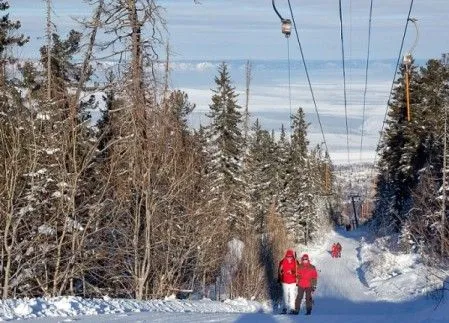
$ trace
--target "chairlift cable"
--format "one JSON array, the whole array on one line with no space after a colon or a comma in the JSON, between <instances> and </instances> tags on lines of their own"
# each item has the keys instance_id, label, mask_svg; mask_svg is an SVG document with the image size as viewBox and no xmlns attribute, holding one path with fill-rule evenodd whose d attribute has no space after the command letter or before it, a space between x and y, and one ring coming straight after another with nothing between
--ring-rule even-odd
<instances>
[{"instance_id":1,"label":"chairlift cable","mask_svg":"<svg viewBox=\"0 0 449 323\"><path fill-rule=\"evenodd\" d=\"M393 80L391 86L389 96L388 98L384 116L381 129L379 138L378 143L376 148L376 152L379 150L380 144L385 126L389 106L392 94L397 73L401 60L404 43L407 31L411 13L413 6L414 0L411 0L407 17L403 34L400 48L396 65L395 71L393 76ZM376 162L377 156L377 152L374 157L373 166L374 167Z\"/></svg>"},{"instance_id":2,"label":"chairlift cable","mask_svg":"<svg viewBox=\"0 0 449 323\"><path fill-rule=\"evenodd\" d=\"M321 133L323 142L327 153L328 156L329 154L328 147L323 129L321 120L316 101L311 82L307 66L304 55L302 46L299 37L298 30L295 19L290 0L288 0L288 4L295 31L296 38L298 43L305 72L309 87L310 93L311 93L312 99L320 128Z\"/></svg>"},{"instance_id":3,"label":"chairlift cable","mask_svg":"<svg viewBox=\"0 0 449 323\"><path fill-rule=\"evenodd\" d=\"M362 120L361 131L360 152L360 162L362 162L362 152L363 146L364 128L365 121L366 103L367 92L368 78L369 65L370 57L370 50L371 38L372 20L373 4L373 0L371 0L370 3L369 19L368 36L367 57L366 61L365 72L365 82L363 98L363 105Z\"/></svg>"},{"instance_id":4,"label":"chairlift cable","mask_svg":"<svg viewBox=\"0 0 449 323\"><path fill-rule=\"evenodd\" d=\"M384 116L380 133L373 161L373 165L371 171L371 177L373 178L374 174L374 170L376 166L376 163L382 137L384 130L389 107L391 98L398 69L401 61L403 48L407 32L410 19L411 12L413 8L414 0L411 0L407 17L404 29L402 38L395 69L389 95L386 106Z\"/></svg>"},{"instance_id":5,"label":"chairlift cable","mask_svg":"<svg viewBox=\"0 0 449 323\"><path fill-rule=\"evenodd\" d=\"M287 44L288 68L288 82L289 102L289 112L290 132L290 136L292 132L292 101L291 82L291 69L290 52L290 48L289 39L287 36L286 42L287 40Z\"/></svg>"},{"instance_id":6,"label":"chairlift cable","mask_svg":"<svg viewBox=\"0 0 449 323\"><path fill-rule=\"evenodd\" d=\"M280 14L275 5L275 0L272 0L273 9L281 20L282 28L282 32L285 36L287 41L287 53L288 75L288 85L289 107L289 125L290 131L289 129L290 136L292 132L292 104L291 81L291 74L290 51L290 47L289 38L291 34L291 20L289 19L284 19Z\"/></svg>"},{"instance_id":7,"label":"chairlift cable","mask_svg":"<svg viewBox=\"0 0 449 323\"><path fill-rule=\"evenodd\" d=\"M347 101L346 80L345 58L344 44L343 25L342 9L341 0L339 0L339 6L340 28L341 49L342 59L342 66L343 76L344 96L344 100L345 120L346 132L347 154L348 164L350 164L350 159L349 138L348 113L347 112Z\"/></svg>"},{"instance_id":8,"label":"chairlift cable","mask_svg":"<svg viewBox=\"0 0 449 323\"><path fill-rule=\"evenodd\" d=\"M284 19L280 14L275 5L275 0L272 0L272 5L275 12L277 14L281 21L284 21Z\"/></svg>"},{"instance_id":9,"label":"chairlift cable","mask_svg":"<svg viewBox=\"0 0 449 323\"><path fill-rule=\"evenodd\" d=\"M352 86L352 75L353 77L352 68L352 54L353 46L352 48L353 24L353 1L349 0L349 51L348 60L349 62L348 66L349 70L348 77L349 78L348 83L348 107L352 107L353 103Z\"/></svg>"}]
</instances>

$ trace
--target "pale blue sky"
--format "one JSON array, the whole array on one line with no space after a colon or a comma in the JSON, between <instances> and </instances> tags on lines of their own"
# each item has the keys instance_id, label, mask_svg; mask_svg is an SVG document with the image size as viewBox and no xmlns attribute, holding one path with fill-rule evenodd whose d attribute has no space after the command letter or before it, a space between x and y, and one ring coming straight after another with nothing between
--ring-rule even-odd
<instances>
[{"instance_id":1,"label":"pale blue sky","mask_svg":"<svg viewBox=\"0 0 449 323\"><path fill-rule=\"evenodd\" d=\"M271 0L200 0L201 5L195 5L193 0L159 0L164 8L173 60L196 60L200 62L173 64L172 86L186 91L197 107L191 123L197 124L205 122L204 111L208 110L216 67L215 63L204 63L209 60L223 60L250 59L254 61L252 92L250 103L250 113L270 129L279 130L281 124L288 125L289 113L287 86L287 70L285 62L274 61L268 62L255 60L286 60L286 41L280 31L280 23L271 6ZM341 59L338 0L291 0L306 58L309 64L311 77L331 155L334 161L346 162L343 95L343 85L340 65L335 63ZM364 161L372 161L382 123L409 4L411 0L374 0L371 59L365 123L365 135L363 153ZM348 110L351 136L350 141L351 154L358 160L359 152L364 80L364 62L366 55L369 6L370 0L342 0L345 32L346 58L361 59L357 64L348 64ZM442 52L449 52L449 0L415 0L412 16L419 20L420 37L414 56L418 59L439 58ZM31 43L18 52L23 58L38 57L38 50L43 42L45 19L45 5L43 0L9 0L13 6L10 17L20 19L23 24L22 32L31 36ZM292 100L294 108L302 105L310 122L309 137L312 145L322 141L301 62L295 62L292 71ZM91 15L90 10L82 0L54 0L54 21L60 33L64 35L70 28L77 27L73 19ZM231 66L232 77L240 94L239 100L244 100L244 61L232 61ZM415 29L411 25L406 39L404 52L412 46L415 36ZM287 0L275 0L283 17L288 18ZM293 36L291 42L291 57L297 60L301 58ZM315 66L311 60L331 60L335 62L323 62ZM388 62L373 60L388 59Z\"/></svg>"},{"instance_id":2,"label":"pale blue sky","mask_svg":"<svg viewBox=\"0 0 449 323\"><path fill-rule=\"evenodd\" d=\"M177 59L282 59L286 57L285 42L280 32L280 24L271 6L271 0L201 0L201 5L195 5L193 0L160 0L159 3L166 8L165 16L168 22L169 39ZM340 42L338 8L338 0L292 0L293 7L305 53L308 59L340 59ZM418 18L420 30L420 38L414 57L423 58L440 57L441 52L449 51L449 5L447 0L415 0L412 16ZM396 58L410 0L374 0L372 42L372 59ZM344 11L346 52L348 58L364 58L366 54L369 0L343 0ZM35 56L42 40L44 21L45 5L42 0L11 0L12 10L11 16L22 20L23 32L31 36L33 42L22 50L24 56ZM54 19L59 31L63 33L76 25L72 17L90 16L90 10L82 0L54 0ZM289 13L286 0L276 0L282 14L287 18ZM406 50L413 43L415 32L412 27L405 43ZM299 58L297 49L293 48L292 55Z\"/></svg>"}]
</instances>

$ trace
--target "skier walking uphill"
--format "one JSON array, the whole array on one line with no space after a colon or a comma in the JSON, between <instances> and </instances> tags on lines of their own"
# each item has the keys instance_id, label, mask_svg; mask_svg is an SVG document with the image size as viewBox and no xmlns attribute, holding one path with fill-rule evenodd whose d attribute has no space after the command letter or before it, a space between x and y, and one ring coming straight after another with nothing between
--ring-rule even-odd
<instances>
[{"instance_id":1,"label":"skier walking uphill","mask_svg":"<svg viewBox=\"0 0 449 323\"><path fill-rule=\"evenodd\" d=\"M295 302L297 295L296 274L299 263L295 258L295 254L293 250L288 249L283 259L280 261L278 271L278 282L281 283L283 291L283 313L295 313Z\"/></svg>"},{"instance_id":2,"label":"skier walking uphill","mask_svg":"<svg viewBox=\"0 0 449 323\"><path fill-rule=\"evenodd\" d=\"M299 312L301 302L305 293L306 299L306 315L311 315L313 301L312 300L312 292L314 292L316 288L318 275L315 267L310 263L308 255L304 254L301 258L301 262L297 268L298 284L298 293L295 306L297 312Z\"/></svg>"}]
</instances>

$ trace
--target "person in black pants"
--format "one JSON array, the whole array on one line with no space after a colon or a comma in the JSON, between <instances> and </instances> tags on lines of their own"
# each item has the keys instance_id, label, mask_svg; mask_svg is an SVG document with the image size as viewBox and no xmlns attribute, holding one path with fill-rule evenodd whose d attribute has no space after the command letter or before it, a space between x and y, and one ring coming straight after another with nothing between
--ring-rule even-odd
<instances>
[{"instance_id":1,"label":"person in black pants","mask_svg":"<svg viewBox=\"0 0 449 323\"><path fill-rule=\"evenodd\" d=\"M298 293L295 304L295 312L299 314L300 305L305 293L306 299L306 316L311 314L313 302L312 297L312 292L314 292L316 288L318 275L315 267L310 263L308 255L304 254L301 258L301 262L297 269L298 283Z\"/></svg>"}]
</instances>

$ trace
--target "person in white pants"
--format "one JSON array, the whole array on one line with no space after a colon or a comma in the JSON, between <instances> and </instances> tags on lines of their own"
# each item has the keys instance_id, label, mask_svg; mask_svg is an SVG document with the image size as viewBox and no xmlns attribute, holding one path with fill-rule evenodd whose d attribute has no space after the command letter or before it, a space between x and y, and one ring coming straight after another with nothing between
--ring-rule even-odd
<instances>
[{"instance_id":1,"label":"person in white pants","mask_svg":"<svg viewBox=\"0 0 449 323\"><path fill-rule=\"evenodd\" d=\"M284 257L280 262L278 272L278 282L281 283L283 291L283 306L282 313L296 313L295 302L297 295L298 291L297 282L297 275L296 271L299 264L295 258L295 253L292 249L288 249Z\"/></svg>"},{"instance_id":2,"label":"person in white pants","mask_svg":"<svg viewBox=\"0 0 449 323\"><path fill-rule=\"evenodd\" d=\"M295 305L296 297L297 299L298 289L296 283L282 283L283 295L283 312L288 313L295 313L296 310Z\"/></svg>"}]
</instances>

